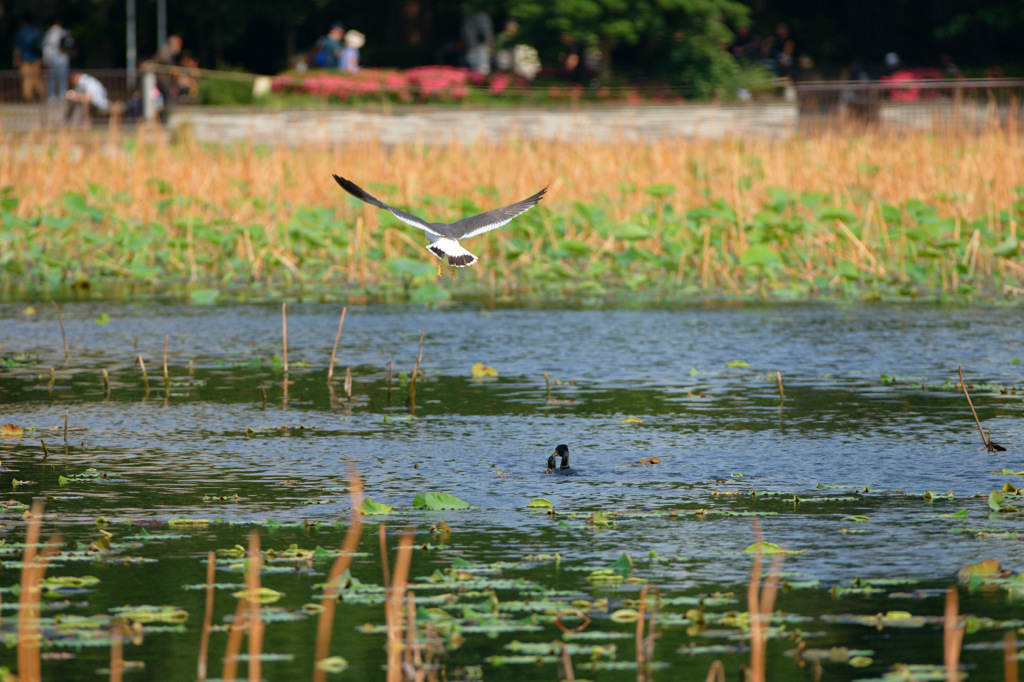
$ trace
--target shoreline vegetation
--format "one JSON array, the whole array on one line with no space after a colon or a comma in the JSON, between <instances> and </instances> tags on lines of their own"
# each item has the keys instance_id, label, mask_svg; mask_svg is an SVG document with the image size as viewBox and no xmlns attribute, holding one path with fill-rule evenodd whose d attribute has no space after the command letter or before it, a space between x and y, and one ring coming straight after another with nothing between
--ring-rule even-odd
<instances>
[{"instance_id":1,"label":"shoreline vegetation","mask_svg":"<svg viewBox=\"0 0 1024 682\"><path fill-rule=\"evenodd\" d=\"M188 297L197 302L279 298L286 292L328 300L437 302L451 298L488 296L497 301L750 300L1012 300L1024 293L1024 272L1020 244L1024 204L1023 145L1013 130L966 136L846 134L840 131L784 141L671 139L584 144L513 140L464 146L338 144L331 148L214 146L113 133L84 140L60 134L1 138L7 152L0 163L0 298L43 292L58 298L116 296L118 290ZM535 210L467 244L482 262L437 279L437 263L420 232L340 192L330 174L349 176L386 202L431 220L448 221L521 199L550 183L549 197Z\"/></svg>"}]
</instances>

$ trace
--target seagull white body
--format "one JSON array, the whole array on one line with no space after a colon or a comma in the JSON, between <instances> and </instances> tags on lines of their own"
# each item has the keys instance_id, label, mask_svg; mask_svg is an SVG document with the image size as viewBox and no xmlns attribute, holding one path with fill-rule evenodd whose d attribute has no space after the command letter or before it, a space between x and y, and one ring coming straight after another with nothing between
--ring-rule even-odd
<instances>
[{"instance_id":1,"label":"seagull white body","mask_svg":"<svg viewBox=\"0 0 1024 682\"><path fill-rule=\"evenodd\" d=\"M350 181L335 174L334 179L350 194L367 203L388 211L401 221L423 230L430 242L426 248L437 257L454 267L465 267L473 264L479 259L459 243L459 239L472 237L503 226L537 204L544 196L547 191L546 187L530 197L514 204L454 222L450 224L425 221L407 212L391 207L366 192Z\"/></svg>"}]
</instances>

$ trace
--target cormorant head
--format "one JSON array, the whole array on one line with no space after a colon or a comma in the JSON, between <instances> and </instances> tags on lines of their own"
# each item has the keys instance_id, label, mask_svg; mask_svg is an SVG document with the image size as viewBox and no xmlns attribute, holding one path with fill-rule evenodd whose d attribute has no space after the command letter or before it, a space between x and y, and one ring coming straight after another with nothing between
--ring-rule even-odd
<instances>
[{"instance_id":1,"label":"cormorant head","mask_svg":"<svg viewBox=\"0 0 1024 682\"><path fill-rule=\"evenodd\" d=\"M560 468L565 469L569 469L569 451L568 446L564 444L561 444L556 447L554 455L552 455L552 460L555 455L561 457L561 463Z\"/></svg>"}]
</instances>

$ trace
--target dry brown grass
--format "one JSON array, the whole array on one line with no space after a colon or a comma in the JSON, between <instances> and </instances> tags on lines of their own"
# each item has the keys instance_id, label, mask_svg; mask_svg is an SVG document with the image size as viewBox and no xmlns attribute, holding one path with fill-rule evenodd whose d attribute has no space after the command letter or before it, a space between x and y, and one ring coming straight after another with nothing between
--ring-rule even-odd
<instances>
[{"instance_id":1,"label":"dry brown grass","mask_svg":"<svg viewBox=\"0 0 1024 682\"><path fill-rule=\"evenodd\" d=\"M817 232L774 247L799 254L798 265L787 265L786 276L807 281L829 272L840 258L877 277L906 275L908 252L902 227L883 222L879 205L919 199L935 207L941 215L969 222L985 215L991 233L981 251L972 241L939 265L943 289L955 290L959 278L952 265L970 263L970 274L1015 273L1024 282L1024 266L991 259L991 245L1018 233L1014 215L1002 226L992 217L1018 199L1014 188L1024 185L1023 146L1015 132L996 129L982 135L870 134L847 135L837 132L788 141L663 139L647 143L570 144L557 141L438 146L408 145L388 149L372 144L319 148L210 147L189 143L171 146L158 141L120 144L105 138L86 149L66 137L5 141L10 151L0 158L0 187L11 186L20 201L15 213L24 218L65 213L61 195L98 183L125 201L110 201L120 220L99 220L90 228L108 240L126 225L141 230L152 220L168 227L170 237L188 242L187 253L174 254L166 268L202 280L204 254L222 263L224 254L193 233L194 224L221 221L244 226L229 250L246 264L236 276L261 278L270 267L304 278L303 255L316 248L294 243L285 225L299 207L329 206L346 236L345 255L315 277L367 282L386 273L366 255L371 246L381 247L385 260L400 254L422 259L423 239L370 205L355 206L330 178L333 172L352 179L394 205L413 206L428 219L454 219L459 208L422 205L426 196L471 201L482 207L521 199L550 183L542 229L531 237L531 251L517 263L517 268L566 239L579 239L592 248L591 261L630 245L598 234L578 221L555 225L577 202L603 207L612 225L630 221L645 209L656 211L655 224L669 206L678 214L720 200L737 211L737 222L746 225L769 198L770 188L784 188L793 193L820 193L856 214L862 226L822 220ZM733 264L748 245L748 234L737 226L712 242L710 227L692 226L693 237L680 258L676 276L699 271L696 282L704 288L745 293L752 281ZM475 242L473 250L499 261L508 247L509 231L497 231ZM44 224L28 230L28 240L46 247L68 249ZM110 250L95 256L107 272L129 272ZM659 201L644 190L664 182L674 186L675 192ZM658 234L639 244L649 252L665 253ZM952 239L967 239L972 233L958 224ZM799 205L793 210L814 222L809 210ZM161 183L169 183L170 194L161 193Z\"/></svg>"},{"instance_id":2,"label":"dry brown grass","mask_svg":"<svg viewBox=\"0 0 1024 682\"><path fill-rule=\"evenodd\" d=\"M156 204L162 197L154 180L169 181L176 195L186 195L228 210L233 221L262 224L284 217L288 204L337 206L340 214L349 210L330 174L339 173L360 183L393 183L398 190L380 198L398 204L415 204L422 195L470 198L485 205L493 201L477 188L496 188L501 200L516 200L551 182L550 203L595 202L604 197L617 197L612 216L623 221L649 201L643 189L657 183L673 183L677 190L667 201L681 211L717 198L751 209L765 199L768 187L784 187L803 192L825 192L841 199L856 191L866 191L877 200L896 203L913 197L935 202L951 216L974 217L1012 202L1015 187L1024 184L1021 143L1017 135L996 131L984 135L938 137L922 134L844 136L838 133L785 141L749 140L710 141L669 139L645 143L576 144L516 142L462 146L400 146L390 150L377 145L346 146L337 149L279 148L257 150L244 147L213 148L190 144L179 146L141 142L132 152L107 144L83 149L68 138L49 138L19 145L0 159L0 186L14 186L22 202L17 212L26 217L39 208L56 204L64 192L85 190L89 183L100 183L114 192L129 192L132 219L160 220ZM256 196L279 202L266 210L236 200ZM367 228L375 229L384 215L368 206L364 213ZM959 195L936 201L939 194ZM622 182L633 186L622 192Z\"/></svg>"}]
</instances>

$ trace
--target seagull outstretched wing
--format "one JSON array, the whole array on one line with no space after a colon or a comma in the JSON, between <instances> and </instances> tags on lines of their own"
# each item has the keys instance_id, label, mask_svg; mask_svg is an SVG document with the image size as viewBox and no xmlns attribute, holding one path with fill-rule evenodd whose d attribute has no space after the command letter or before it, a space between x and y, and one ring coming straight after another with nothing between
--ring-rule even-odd
<instances>
[{"instance_id":1,"label":"seagull outstretched wing","mask_svg":"<svg viewBox=\"0 0 1024 682\"><path fill-rule=\"evenodd\" d=\"M432 234L437 235L437 231L431 227L428 223L420 218L402 210L391 207L368 193L351 181L337 175L332 175L337 183L351 195L367 203L390 212L401 221Z\"/></svg>"},{"instance_id":2,"label":"seagull outstretched wing","mask_svg":"<svg viewBox=\"0 0 1024 682\"><path fill-rule=\"evenodd\" d=\"M515 218L536 205L544 196L549 188L545 188L528 198L505 207L496 209L474 216L462 219L453 223L446 228L446 236L456 239L469 238L503 226Z\"/></svg>"}]
</instances>

